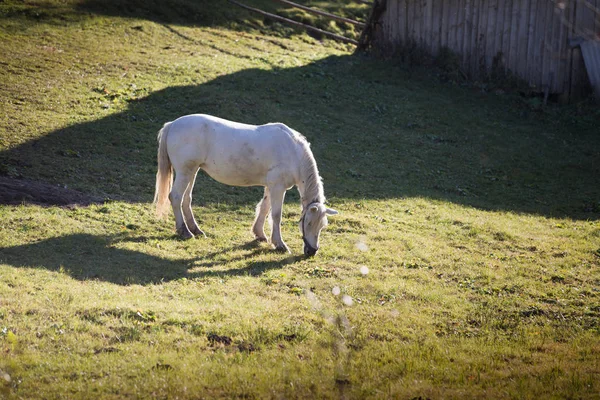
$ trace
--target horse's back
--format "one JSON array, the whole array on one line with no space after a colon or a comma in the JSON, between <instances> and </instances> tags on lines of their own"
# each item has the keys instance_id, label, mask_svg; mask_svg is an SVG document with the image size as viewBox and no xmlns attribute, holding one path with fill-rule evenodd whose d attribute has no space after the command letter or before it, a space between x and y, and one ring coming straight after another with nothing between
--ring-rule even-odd
<instances>
[{"instance_id":1,"label":"horse's back","mask_svg":"<svg viewBox=\"0 0 600 400\"><path fill-rule=\"evenodd\" d=\"M227 130L250 131L256 130L257 126L228 120L214 116L205 114L191 114L180 117L173 121L173 124L178 126L181 129L190 129L206 128L220 130L222 129Z\"/></svg>"},{"instance_id":2,"label":"horse's back","mask_svg":"<svg viewBox=\"0 0 600 400\"><path fill-rule=\"evenodd\" d=\"M240 123L204 114L193 114L178 118L171 124L168 140L169 153L177 170L177 165L201 168L216 180L226 184L238 186L267 185L269 179L268 174L276 168L289 178L295 172L296 148L298 138L294 132L284 124L274 123L259 126Z\"/></svg>"},{"instance_id":3,"label":"horse's back","mask_svg":"<svg viewBox=\"0 0 600 400\"><path fill-rule=\"evenodd\" d=\"M217 140L223 138L236 140L240 139L245 140L251 140L258 143L263 139L270 141L281 141L290 140L293 142L303 139L303 136L282 123L270 123L262 125L254 125L237 122L205 114L191 114L177 118L171 124L171 130L176 132L170 135L191 135L195 136L204 135L210 135L214 136L213 140Z\"/></svg>"}]
</instances>

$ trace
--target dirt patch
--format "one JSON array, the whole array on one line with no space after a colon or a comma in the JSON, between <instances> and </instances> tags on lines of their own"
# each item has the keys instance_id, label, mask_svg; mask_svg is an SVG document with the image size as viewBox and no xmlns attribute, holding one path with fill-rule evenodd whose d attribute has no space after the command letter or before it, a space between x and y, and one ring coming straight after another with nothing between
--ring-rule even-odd
<instances>
[{"instance_id":1,"label":"dirt patch","mask_svg":"<svg viewBox=\"0 0 600 400\"><path fill-rule=\"evenodd\" d=\"M103 199L87 195L77 191L53 185L47 183L10 178L6 177L0 177L0 204L11 205L16 205L25 203L48 206L61 206L65 207L84 206L92 204L102 203Z\"/></svg>"}]
</instances>

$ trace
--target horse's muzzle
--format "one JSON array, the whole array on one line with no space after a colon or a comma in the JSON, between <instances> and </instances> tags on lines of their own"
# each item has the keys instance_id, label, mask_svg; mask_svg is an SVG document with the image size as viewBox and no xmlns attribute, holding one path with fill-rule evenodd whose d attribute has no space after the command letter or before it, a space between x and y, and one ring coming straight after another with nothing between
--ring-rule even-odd
<instances>
[{"instance_id":1,"label":"horse's muzzle","mask_svg":"<svg viewBox=\"0 0 600 400\"><path fill-rule=\"evenodd\" d=\"M305 256L311 257L315 255L317 253L318 249L313 248L313 247L306 243L305 242L304 248L304 252Z\"/></svg>"}]
</instances>

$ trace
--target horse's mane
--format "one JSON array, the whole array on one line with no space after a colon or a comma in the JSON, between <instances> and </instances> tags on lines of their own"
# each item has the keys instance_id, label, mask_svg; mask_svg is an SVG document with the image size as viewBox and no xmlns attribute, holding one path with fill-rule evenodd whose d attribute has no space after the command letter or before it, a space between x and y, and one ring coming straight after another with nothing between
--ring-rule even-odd
<instances>
[{"instance_id":1,"label":"horse's mane","mask_svg":"<svg viewBox=\"0 0 600 400\"><path fill-rule=\"evenodd\" d=\"M310 144L303 135L293 130L292 130L302 151L300 168L301 178L304 182L303 204L308 204L315 202L325 203L325 199L322 180L319 174L316 162L310 148Z\"/></svg>"},{"instance_id":2,"label":"horse's mane","mask_svg":"<svg viewBox=\"0 0 600 400\"><path fill-rule=\"evenodd\" d=\"M310 144L304 135L282 123L271 123L265 125L276 127L287 133L291 139L295 141L300 151L300 177L304 184L304 193L301 193L303 206L315 202L325 203L325 199L322 181L318 171L316 162L310 148Z\"/></svg>"}]
</instances>

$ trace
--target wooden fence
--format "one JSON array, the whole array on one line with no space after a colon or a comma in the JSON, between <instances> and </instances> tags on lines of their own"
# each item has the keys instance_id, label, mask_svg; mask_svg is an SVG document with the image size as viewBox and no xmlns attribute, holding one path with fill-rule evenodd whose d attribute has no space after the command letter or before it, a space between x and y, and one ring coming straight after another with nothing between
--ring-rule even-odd
<instances>
[{"instance_id":1,"label":"wooden fence","mask_svg":"<svg viewBox=\"0 0 600 400\"><path fill-rule=\"evenodd\" d=\"M514 74L541 91L564 94L568 97L578 97L590 86L580 48L571 46L577 36L585 41L600 41L600 0L382 0L376 0L385 4L385 10L380 14L373 37L373 46L388 51L403 51L416 46L437 57L441 48L447 48L458 55L463 72L473 78L488 74L496 67Z\"/></svg>"}]
</instances>

